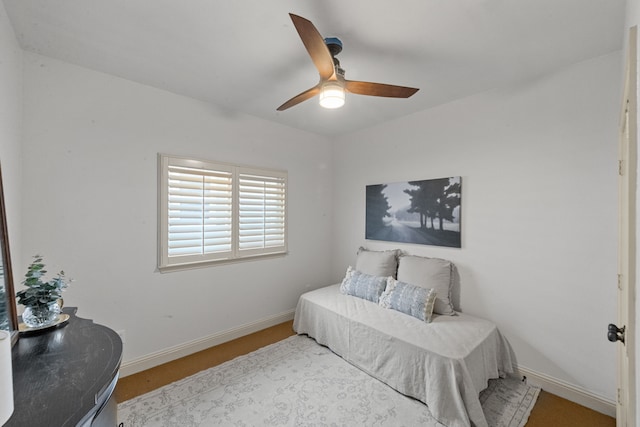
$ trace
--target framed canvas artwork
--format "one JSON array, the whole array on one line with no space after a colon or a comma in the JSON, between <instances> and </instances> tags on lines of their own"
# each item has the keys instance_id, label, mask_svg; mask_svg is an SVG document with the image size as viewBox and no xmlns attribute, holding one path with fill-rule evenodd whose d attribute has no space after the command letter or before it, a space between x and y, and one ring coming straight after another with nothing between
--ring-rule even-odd
<instances>
[{"instance_id":1,"label":"framed canvas artwork","mask_svg":"<svg viewBox=\"0 0 640 427\"><path fill-rule=\"evenodd\" d=\"M372 185L366 185L366 212L365 239L461 248L461 224L460 220L461 204L461 177L455 177Z\"/></svg>"}]
</instances>

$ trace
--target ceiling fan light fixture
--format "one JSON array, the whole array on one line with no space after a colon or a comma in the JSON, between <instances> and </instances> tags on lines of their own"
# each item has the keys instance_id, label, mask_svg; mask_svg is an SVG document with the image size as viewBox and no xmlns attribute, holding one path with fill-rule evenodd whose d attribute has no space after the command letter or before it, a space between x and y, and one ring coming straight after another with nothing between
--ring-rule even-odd
<instances>
[{"instance_id":1,"label":"ceiling fan light fixture","mask_svg":"<svg viewBox=\"0 0 640 427\"><path fill-rule=\"evenodd\" d=\"M322 107L329 109L334 109L339 108L343 106L345 102L345 92L343 87L337 82L328 82L323 85L320 92L319 97L319 102Z\"/></svg>"},{"instance_id":2,"label":"ceiling fan light fixture","mask_svg":"<svg viewBox=\"0 0 640 427\"><path fill-rule=\"evenodd\" d=\"M345 102L345 92L360 95L395 98L408 98L419 90L415 88L370 82L346 80L344 72L336 56L342 49L342 42L336 37L323 39L311 21L297 15L290 13L292 21L307 51L319 74L320 80L315 86L293 97L277 108L277 111L283 111L300 103L318 95L320 104L323 108L334 109L342 107Z\"/></svg>"}]
</instances>

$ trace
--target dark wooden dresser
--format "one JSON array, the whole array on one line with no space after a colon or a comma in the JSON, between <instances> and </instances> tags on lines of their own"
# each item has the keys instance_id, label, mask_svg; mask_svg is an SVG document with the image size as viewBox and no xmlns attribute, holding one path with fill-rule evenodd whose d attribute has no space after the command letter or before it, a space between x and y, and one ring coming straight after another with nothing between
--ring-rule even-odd
<instances>
[{"instance_id":1,"label":"dark wooden dresser","mask_svg":"<svg viewBox=\"0 0 640 427\"><path fill-rule=\"evenodd\" d=\"M119 335L109 328L75 316L77 308L63 308L63 313L70 316L68 322L51 329L21 335L12 352L14 388L14 413L4 427L91 427L116 426L116 404L113 394L118 377L123 347Z\"/></svg>"}]
</instances>

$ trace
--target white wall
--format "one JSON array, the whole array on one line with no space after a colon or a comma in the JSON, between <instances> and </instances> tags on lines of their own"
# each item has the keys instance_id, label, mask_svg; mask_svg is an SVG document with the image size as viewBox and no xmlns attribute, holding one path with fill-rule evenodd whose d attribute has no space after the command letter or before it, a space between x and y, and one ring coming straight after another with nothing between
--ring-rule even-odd
<instances>
[{"instance_id":1,"label":"white wall","mask_svg":"<svg viewBox=\"0 0 640 427\"><path fill-rule=\"evenodd\" d=\"M18 270L20 266L20 253L21 243L20 234L21 214L21 162L22 100L22 51L19 47L4 7L4 4L0 2L0 162L2 170L8 229L14 274L14 282L19 282L21 278Z\"/></svg>"},{"instance_id":2,"label":"white wall","mask_svg":"<svg viewBox=\"0 0 640 427\"><path fill-rule=\"evenodd\" d=\"M25 53L23 231L22 262L26 264L33 254L42 253L51 272L63 268L75 281L65 295L65 305L79 307L78 315L126 332L124 362L294 309L298 296L308 288L327 284L330 273L331 181L331 146L326 139L243 115L229 112L198 101L33 54ZM287 170L289 179L289 255L285 257L162 274L157 272L157 152Z\"/></svg>"},{"instance_id":3,"label":"white wall","mask_svg":"<svg viewBox=\"0 0 640 427\"><path fill-rule=\"evenodd\" d=\"M617 188L617 130L622 57L617 53L584 62L539 79L473 96L337 139L334 146L334 218L333 281L339 281L349 263L355 262L355 250L361 245L376 249L402 248L407 253L452 259L460 273L459 307L462 311L495 321L512 345L520 365L612 402L615 388L615 347L605 339L606 325L616 318ZM364 203L365 185L454 176L462 175L462 249L368 241L364 239Z\"/></svg>"}]
</instances>

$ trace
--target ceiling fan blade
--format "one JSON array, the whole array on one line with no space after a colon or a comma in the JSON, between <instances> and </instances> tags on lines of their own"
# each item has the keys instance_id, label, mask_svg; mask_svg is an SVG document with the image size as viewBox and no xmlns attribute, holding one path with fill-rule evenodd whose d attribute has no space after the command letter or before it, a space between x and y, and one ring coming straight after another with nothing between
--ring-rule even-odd
<instances>
[{"instance_id":1,"label":"ceiling fan blade","mask_svg":"<svg viewBox=\"0 0 640 427\"><path fill-rule=\"evenodd\" d=\"M400 98L408 98L418 91L420 89L401 86L367 82L345 80L344 84L345 89L349 92L361 95Z\"/></svg>"},{"instance_id":2,"label":"ceiling fan blade","mask_svg":"<svg viewBox=\"0 0 640 427\"><path fill-rule=\"evenodd\" d=\"M289 13L299 35L320 75L321 79L325 80L330 78L335 73L333 59L322 37L314 25L308 20L297 15Z\"/></svg>"},{"instance_id":3,"label":"ceiling fan blade","mask_svg":"<svg viewBox=\"0 0 640 427\"><path fill-rule=\"evenodd\" d=\"M318 85L311 88L295 96L287 101L277 108L277 111L283 111L300 103L311 98L316 95L320 94L320 86Z\"/></svg>"}]
</instances>

